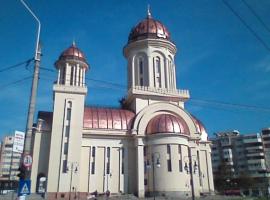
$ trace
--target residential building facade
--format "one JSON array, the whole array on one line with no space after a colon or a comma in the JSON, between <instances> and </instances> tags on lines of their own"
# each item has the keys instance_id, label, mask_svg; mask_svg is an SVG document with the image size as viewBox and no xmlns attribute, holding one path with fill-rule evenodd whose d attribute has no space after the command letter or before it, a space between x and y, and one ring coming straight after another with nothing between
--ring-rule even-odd
<instances>
[{"instance_id":1,"label":"residential building facade","mask_svg":"<svg viewBox=\"0 0 270 200\"><path fill-rule=\"evenodd\" d=\"M250 189L255 193L260 193L260 194L268 192L269 167L269 143L270 133L269 129L263 129L262 133L246 134L241 135L239 131L236 130L232 131L215 133L216 137L211 139L212 143L212 159L213 173L217 175L225 164L227 171L228 181L231 179L236 179L243 176L253 178L258 183L251 188Z\"/></svg>"},{"instance_id":2,"label":"residential building facade","mask_svg":"<svg viewBox=\"0 0 270 200\"><path fill-rule=\"evenodd\" d=\"M19 173L18 171L19 165L20 167L21 153L19 153L13 152L14 136L5 136L1 144L2 148L1 149L0 172L0 180L18 180L17 174Z\"/></svg>"}]
</instances>

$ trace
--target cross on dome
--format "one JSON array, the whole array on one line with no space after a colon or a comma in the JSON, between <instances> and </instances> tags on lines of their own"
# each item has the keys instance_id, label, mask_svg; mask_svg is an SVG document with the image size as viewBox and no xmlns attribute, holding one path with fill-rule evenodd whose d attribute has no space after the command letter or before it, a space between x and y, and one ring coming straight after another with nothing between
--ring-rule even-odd
<instances>
[{"instance_id":1,"label":"cross on dome","mask_svg":"<svg viewBox=\"0 0 270 200\"><path fill-rule=\"evenodd\" d=\"M148 4L147 9L147 18L152 18L151 13L150 4Z\"/></svg>"}]
</instances>

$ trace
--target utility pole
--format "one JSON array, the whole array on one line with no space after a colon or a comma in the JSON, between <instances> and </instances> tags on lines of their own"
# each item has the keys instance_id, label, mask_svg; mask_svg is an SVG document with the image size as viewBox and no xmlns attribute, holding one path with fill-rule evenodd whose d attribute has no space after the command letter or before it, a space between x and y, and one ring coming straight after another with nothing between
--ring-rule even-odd
<instances>
[{"instance_id":1,"label":"utility pole","mask_svg":"<svg viewBox=\"0 0 270 200\"><path fill-rule=\"evenodd\" d=\"M21 2L34 18L38 24L38 28L37 35L35 52L34 63L34 71L32 83L30 99L28 111L27 122L25 139L24 146L24 156L26 155L30 155L31 153L31 146L32 132L34 117L36 101L36 97L38 84L39 74L39 70L41 54L41 48L39 39L40 35L41 25L40 21L34 13L24 1L25 0L21 0ZM26 179L30 179L31 172L31 168L30 166L26 172Z\"/></svg>"}]
</instances>

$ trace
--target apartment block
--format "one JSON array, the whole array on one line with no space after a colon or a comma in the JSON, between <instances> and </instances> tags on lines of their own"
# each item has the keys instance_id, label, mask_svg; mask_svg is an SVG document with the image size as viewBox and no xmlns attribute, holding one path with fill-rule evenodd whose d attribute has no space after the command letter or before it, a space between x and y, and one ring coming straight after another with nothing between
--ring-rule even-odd
<instances>
[{"instance_id":1,"label":"apartment block","mask_svg":"<svg viewBox=\"0 0 270 200\"><path fill-rule=\"evenodd\" d=\"M0 167L0 180L18 180L17 174L19 173L18 170L20 164L21 154L19 153L13 152L14 136L5 136L1 144Z\"/></svg>"}]
</instances>

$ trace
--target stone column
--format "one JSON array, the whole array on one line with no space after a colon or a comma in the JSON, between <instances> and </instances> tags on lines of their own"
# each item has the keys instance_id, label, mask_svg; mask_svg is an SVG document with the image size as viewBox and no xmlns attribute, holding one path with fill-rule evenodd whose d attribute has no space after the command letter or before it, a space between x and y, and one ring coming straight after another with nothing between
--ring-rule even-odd
<instances>
[{"instance_id":1,"label":"stone column","mask_svg":"<svg viewBox=\"0 0 270 200\"><path fill-rule=\"evenodd\" d=\"M144 155L143 150L144 146L142 138L137 138L136 141L136 148L137 166L137 187L138 197L140 198L144 198L145 193L144 182Z\"/></svg>"}]
</instances>

